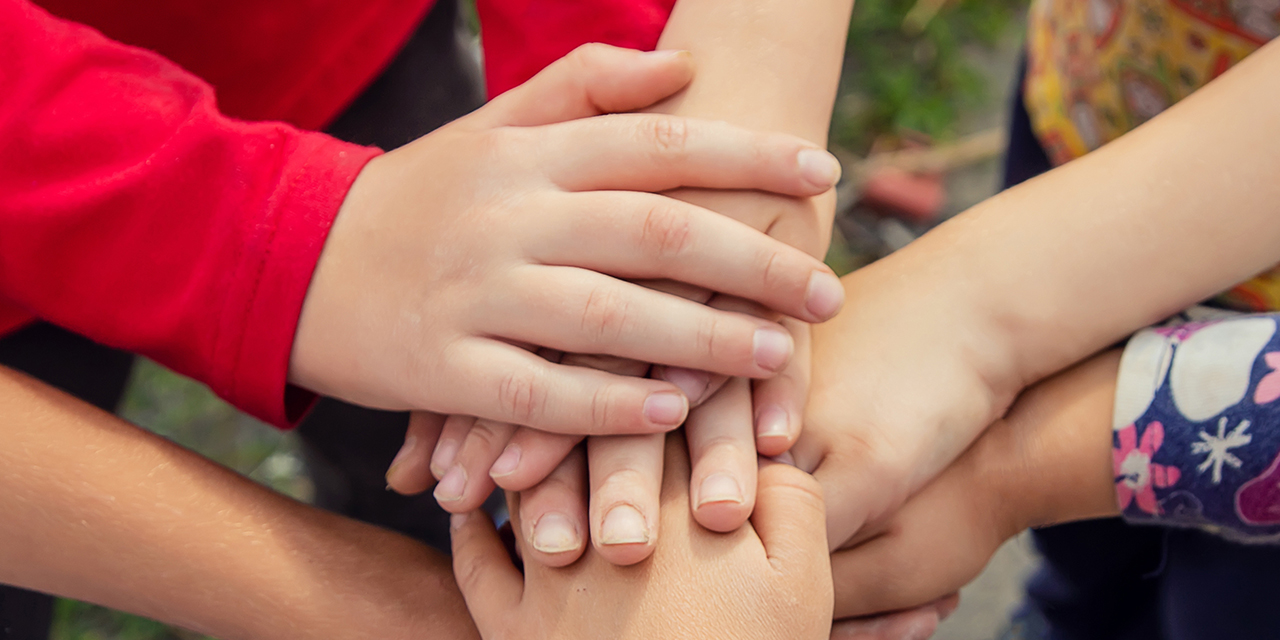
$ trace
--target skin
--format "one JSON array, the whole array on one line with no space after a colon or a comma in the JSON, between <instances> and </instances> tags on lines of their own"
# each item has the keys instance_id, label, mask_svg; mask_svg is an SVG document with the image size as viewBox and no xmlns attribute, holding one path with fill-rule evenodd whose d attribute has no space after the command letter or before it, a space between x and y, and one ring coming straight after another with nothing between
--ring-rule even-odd
<instances>
[{"instance_id":1,"label":"skin","mask_svg":"<svg viewBox=\"0 0 1280 640\"><path fill-rule=\"evenodd\" d=\"M683 422L688 401L675 384L550 363L522 346L597 353L755 377L772 377L786 364L794 347L787 331L775 323L745 314L722 312L624 281L636 278L668 278L752 299L783 314L817 322L836 314L843 294L832 272L814 257L711 211L654 193L684 186L757 188L801 197L827 192L837 176L835 159L812 143L780 134L753 133L721 123L645 114L596 115L643 108L681 89L693 76L691 57L679 52L646 54L589 44L473 114L369 163L354 182L327 240L303 306L290 365L291 382L366 406L460 413L563 433L661 433ZM421 216L423 203L433 203L432 215Z\"/></svg>"},{"instance_id":2,"label":"skin","mask_svg":"<svg viewBox=\"0 0 1280 640\"><path fill-rule=\"evenodd\" d=\"M710 0L680 0L657 46L691 51L698 61L698 77L682 91L647 111L721 120L754 130L786 132L824 146L837 86L851 0L825 0L800 6L778 0L761 0L729 6ZM732 531L746 522L755 500L756 454L777 455L787 450L798 435L808 379L808 324L783 319L793 339L796 355L776 376L752 385L744 380L725 385L727 377L687 368L654 367L652 377L674 382L696 407L686 424L693 465L694 512L698 522L714 531ZM388 474L389 485L405 493L421 492L439 478L436 494L443 507L454 512L472 511L497 486L510 490L527 490L547 476L579 440L485 420L451 417L445 423L423 416L413 422L405 448ZM573 561L585 547L588 530L599 553L620 564L635 563L650 555L659 536L658 493L662 471L662 436L631 435L588 441L591 494L589 522L579 520L573 505L545 503L548 512L527 514L531 521L553 525L562 533L542 536L562 543L537 549L536 559L560 566ZM751 191L678 189L667 195L719 212L820 258L827 251L834 208L834 192L801 198ZM772 319L778 316L756 304L701 288L667 282L646 282L649 286L717 308ZM649 365L592 356L566 355L562 362L597 367L622 374L642 376L650 372ZM434 452L423 443L438 442Z\"/></svg>"},{"instance_id":3,"label":"skin","mask_svg":"<svg viewBox=\"0 0 1280 640\"><path fill-rule=\"evenodd\" d=\"M649 560L630 566L616 566L592 548L572 567L557 569L526 562L523 575L516 569L488 519L481 512L453 516L454 566L467 603L485 640L558 638L611 639L689 638L751 640L827 640L831 623L829 568L821 524L824 519L820 490L811 477L792 467L770 462L761 467L758 503L751 525L729 534L712 533L697 525L691 516L687 450L679 435L669 436L665 445L666 473L662 487L662 526L666 532ZM575 453L579 474L583 471L581 453Z\"/></svg>"},{"instance_id":4,"label":"skin","mask_svg":"<svg viewBox=\"0 0 1280 640\"><path fill-rule=\"evenodd\" d=\"M478 638L451 574L448 559L411 539L294 502L184 449L15 372L0 367L0 415L6 416L0 449L0 571L0 582L96 603L146 616L227 640L291 638L349 639Z\"/></svg>"},{"instance_id":5,"label":"skin","mask_svg":"<svg viewBox=\"0 0 1280 640\"><path fill-rule=\"evenodd\" d=\"M815 327L813 386L805 429L793 452L800 467L813 472L827 491L830 539L837 548L864 528L878 526L965 450L986 427L1002 416L1023 388L1165 317L1274 265L1280 239L1280 184L1270 178L1280 171L1280 152L1266 142L1280 135L1279 105L1280 43L1272 43L1173 108L1106 147L1001 194L954 218L900 251L843 279L849 304L836 320Z\"/></svg>"},{"instance_id":6,"label":"skin","mask_svg":"<svg viewBox=\"0 0 1280 640\"><path fill-rule=\"evenodd\" d=\"M1119 514L1114 486L1111 419L1120 352L1107 352L1034 386L1021 396L1006 418L996 422L960 459L914 497L874 534L862 536L856 545L833 561L838 618L915 606L954 591L975 578L1002 543L1027 528Z\"/></svg>"}]
</instances>

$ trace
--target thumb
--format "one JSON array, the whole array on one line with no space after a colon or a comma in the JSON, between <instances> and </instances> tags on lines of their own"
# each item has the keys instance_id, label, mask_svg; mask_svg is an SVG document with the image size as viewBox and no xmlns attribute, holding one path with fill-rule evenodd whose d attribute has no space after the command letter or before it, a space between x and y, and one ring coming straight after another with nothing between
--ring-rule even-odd
<instances>
[{"instance_id":1,"label":"thumb","mask_svg":"<svg viewBox=\"0 0 1280 640\"><path fill-rule=\"evenodd\" d=\"M643 52L599 44L586 44L549 66L524 84L498 97L476 114L490 126L535 126L600 115L638 110L663 100L684 88L693 77L693 63L690 54L684 51Z\"/></svg>"},{"instance_id":2,"label":"thumb","mask_svg":"<svg viewBox=\"0 0 1280 640\"><path fill-rule=\"evenodd\" d=\"M809 580L829 582L830 568L825 529L825 512L821 487L813 477L790 465L764 460L761 464L758 480L757 499L751 522L765 549L767 556L788 573Z\"/></svg>"},{"instance_id":3,"label":"thumb","mask_svg":"<svg viewBox=\"0 0 1280 640\"><path fill-rule=\"evenodd\" d=\"M483 637L494 637L493 629L486 626L498 624L519 605L523 590L523 578L512 562L492 523L482 510L466 514L454 514L450 521L454 575L471 615Z\"/></svg>"},{"instance_id":4,"label":"thumb","mask_svg":"<svg viewBox=\"0 0 1280 640\"><path fill-rule=\"evenodd\" d=\"M835 594L835 615L837 619L919 607L957 591L979 574L1005 537L1000 529L983 524L983 516L970 517L965 514L973 507L959 492L925 490L896 515L885 533L851 549L838 551L830 556Z\"/></svg>"}]
</instances>

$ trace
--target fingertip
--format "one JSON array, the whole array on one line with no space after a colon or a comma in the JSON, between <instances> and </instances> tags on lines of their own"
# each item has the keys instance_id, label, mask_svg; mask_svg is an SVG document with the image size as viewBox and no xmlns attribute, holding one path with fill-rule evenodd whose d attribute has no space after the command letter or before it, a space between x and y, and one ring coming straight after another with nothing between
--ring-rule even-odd
<instances>
[{"instance_id":1,"label":"fingertip","mask_svg":"<svg viewBox=\"0 0 1280 640\"><path fill-rule=\"evenodd\" d=\"M655 545L652 541L647 543L595 545L596 552L609 563L618 566L629 566L637 564L649 558L655 550Z\"/></svg>"},{"instance_id":2,"label":"fingertip","mask_svg":"<svg viewBox=\"0 0 1280 640\"><path fill-rule=\"evenodd\" d=\"M649 395L645 400L643 406L643 413L646 420L655 427L657 432L666 432L679 427L687 417L689 409L689 399L672 384L672 391L660 391ZM601 429L607 428L604 424Z\"/></svg>"},{"instance_id":3,"label":"fingertip","mask_svg":"<svg viewBox=\"0 0 1280 640\"><path fill-rule=\"evenodd\" d=\"M635 564L648 558L654 551L657 535L656 527L651 524L652 520L644 515L639 508L629 504L619 504L610 508L605 514L599 526L599 535L593 537L593 543L598 553L612 564L622 566Z\"/></svg>"},{"instance_id":4,"label":"fingertip","mask_svg":"<svg viewBox=\"0 0 1280 640\"><path fill-rule=\"evenodd\" d=\"M584 553L586 546L582 533L585 529L576 517L557 511L550 511L543 514L526 527L525 538L526 548L532 551L528 554L535 561L546 566L555 568L567 566L575 562Z\"/></svg>"},{"instance_id":5,"label":"fingertip","mask_svg":"<svg viewBox=\"0 0 1280 640\"><path fill-rule=\"evenodd\" d=\"M490 467L489 472L490 477L497 481L498 479L511 476L518 471L523 454L521 447L515 442L508 444L503 451Z\"/></svg>"},{"instance_id":6,"label":"fingertip","mask_svg":"<svg viewBox=\"0 0 1280 640\"><path fill-rule=\"evenodd\" d=\"M668 382L674 385L685 395L690 406L698 406L710 395L712 375L706 372L680 367L657 366L653 370L653 378Z\"/></svg>"},{"instance_id":7,"label":"fingertip","mask_svg":"<svg viewBox=\"0 0 1280 640\"><path fill-rule=\"evenodd\" d=\"M658 50L646 52L641 54L645 59L675 68L686 73L692 78L694 70L694 57L692 51L680 49L681 50Z\"/></svg>"},{"instance_id":8,"label":"fingertip","mask_svg":"<svg viewBox=\"0 0 1280 640\"><path fill-rule=\"evenodd\" d=\"M845 299L845 292L841 280L832 272L828 270L816 270L811 275L806 287L805 307L814 322L824 322L838 315L843 306Z\"/></svg>"},{"instance_id":9,"label":"fingertip","mask_svg":"<svg viewBox=\"0 0 1280 640\"><path fill-rule=\"evenodd\" d=\"M435 477L431 474L425 459L418 457L395 462L386 473L387 488L403 495L416 495L422 493L431 487L435 482Z\"/></svg>"},{"instance_id":10,"label":"fingertip","mask_svg":"<svg viewBox=\"0 0 1280 640\"><path fill-rule=\"evenodd\" d=\"M711 531L722 533L729 533L737 530L748 520L751 514L750 506L744 502L712 502L695 507L693 515L698 524Z\"/></svg>"},{"instance_id":11,"label":"fingertip","mask_svg":"<svg viewBox=\"0 0 1280 640\"><path fill-rule=\"evenodd\" d=\"M451 531L460 531L467 525L470 514L465 512L463 513L455 513L450 516L450 527Z\"/></svg>"},{"instance_id":12,"label":"fingertip","mask_svg":"<svg viewBox=\"0 0 1280 640\"><path fill-rule=\"evenodd\" d=\"M808 195L818 195L827 191L836 186L842 174L842 168L838 159L825 149L815 148L804 148L797 153L796 160L801 174L811 191Z\"/></svg>"},{"instance_id":13,"label":"fingertip","mask_svg":"<svg viewBox=\"0 0 1280 640\"><path fill-rule=\"evenodd\" d=\"M792 428L792 422L791 413L777 404L770 404L758 410L756 418L756 444L758 453L768 457L778 456L786 452L793 446L796 436L796 430Z\"/></svg>"}]
</instances>

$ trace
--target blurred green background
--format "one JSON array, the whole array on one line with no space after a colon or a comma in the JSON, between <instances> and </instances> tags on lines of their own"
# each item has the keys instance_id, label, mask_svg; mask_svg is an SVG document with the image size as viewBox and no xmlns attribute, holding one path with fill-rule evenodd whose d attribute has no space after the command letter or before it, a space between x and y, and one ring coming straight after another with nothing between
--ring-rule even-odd
<instances>
[{"instance_id":1,"label":"blurred green background","mask_svg":"<svg viewBox=\"0 0 1280 640\"><path fill-rule=\"evenodd\" d=\"M858 0L850 29L844 76L832 126L831 144L844 157L863 157L876 148L896 148L906 141L944 145L964 135L999 126L1017 52L1026 2L1022 0ZM211 395L203 386L180 377L147 360L137 365L120 415L277 490L306 501L313 491L304 474L296 438L250 419ZM58 602L53 640L191 640L202 636L88 604L65 600ZM994 189L994 157L948 177L949 214L990 194ZM838 234L829 260L840 271L875 258L862 255Z\"/></svg>"}]
</instances>

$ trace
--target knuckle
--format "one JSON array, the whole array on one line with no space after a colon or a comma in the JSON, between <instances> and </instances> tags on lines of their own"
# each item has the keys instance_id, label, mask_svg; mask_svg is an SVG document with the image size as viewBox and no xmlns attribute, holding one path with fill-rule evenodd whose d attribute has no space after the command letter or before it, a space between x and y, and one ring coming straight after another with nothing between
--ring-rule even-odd
<instances>
[{"instance_id":1,"label":"knuckle","mask_svg":"<svg viewBox=\"0 0 1280 640\"><path fill-rule=\"evenodd\" d=\"M719 357L720 343L721 321L717 314L711 313L697 321L694 337L697 353L708 359L713 360Z\"/></svg>"},{"instance_id":2,"label":"knuckle","mask_svg":"<svg viewBox=\"0 0 1280 640\"><path fill-rule=\"evenodd\" d=\"M509 372L502 377L498 391L499 405L514 423L527 424L534 422L545 408L546 392L539 383L535 376L528 372Z\"/></svg>"},{"instance_id":3,"label":"knuckle","mask_svg":"<svg viewBox=\"0 0 1280 640\"><path fill-rule=\"evenodd\" d=\"M593 64L611 48L601 43L586 43L575 48L567 57L576 64L583 65L588 65Z\"/></svg>"},{"instance_id":4,"label":"knuckle","mask_svg":"<svg viewBox=\"0 0 1280 640\"><path fill-rule=\"evenodd\" d=\"M649 118L648 135L656 153L665 160L684 157L687 152L690 133L688 122L682 118L667 116L657 116Z\"/></svg>"},{"instance_id":5,"label":"knuckle","mask_svg":"<svg viewBox=\"0 0 1280 640\"><path fill-rule=\"evenodd\" d=\"M628 304L615 286L601 286L592 290L584 304L581 316L581 329L584 335L590 336L599 344L607 344L619 340L627 330L629 313Z\"/></svg>"},{"instance_id":6,"label":"knuckle","mask_svg":"<svg viewBox=\"0 0 1280 640\"><path fill-rule=\"evenodd\" d=\"M475 556L473 547L474 543L470 538L463 538L454 549L454 574L460 588L465 594L474 590L481 584L483 572L482 562Z\"/></svg>"},{"instance_id":7,"label":"knuckle","mask_svg":"<svg viewBox=\"0 0 1280 640\"><path fill-rule=\"evenodd\" d=\"M649 209L644 218L640 245L656 256L669 258L683 253L689 246L692 234L691 221L689 217L667 205L660 205Z\"/></svg>"},{"instance_id":8,"label":"knuckle","mask_svg":"<svg viewBox=\"0 0 1280 640\"><path fill-rule=\"evenodd\" d=\"M493 451L505 445L510 438L512 427L507 423L496 422L488 420L477 420L468 434L468 439L476 443L483 451Z\"/></svg>"},{"instance_id":9,"label":"knuckle","mask_svg":"<svg viewBox=\"0 0 1280 640\"><path fill-rule=\"evenodd\" d=\"M592 423L597 429L603 429L613 424L617 412L615 395L609 386L602 386L593 392L591 401L590 412Z\"/></svg>"},{"instance_id":10,"label":"knuckle","mask_svg":"<svg viewBox=\"0 0 1280 640\"><path fill-rule=\"evenodd\" d=\"M761 284L764 291L772 291L780 283L779 281L785 271L783 267L783 257L781 251L773 250L768 252L762 263L763 265L761 272Z\"/></svg>"}]
</instances>

